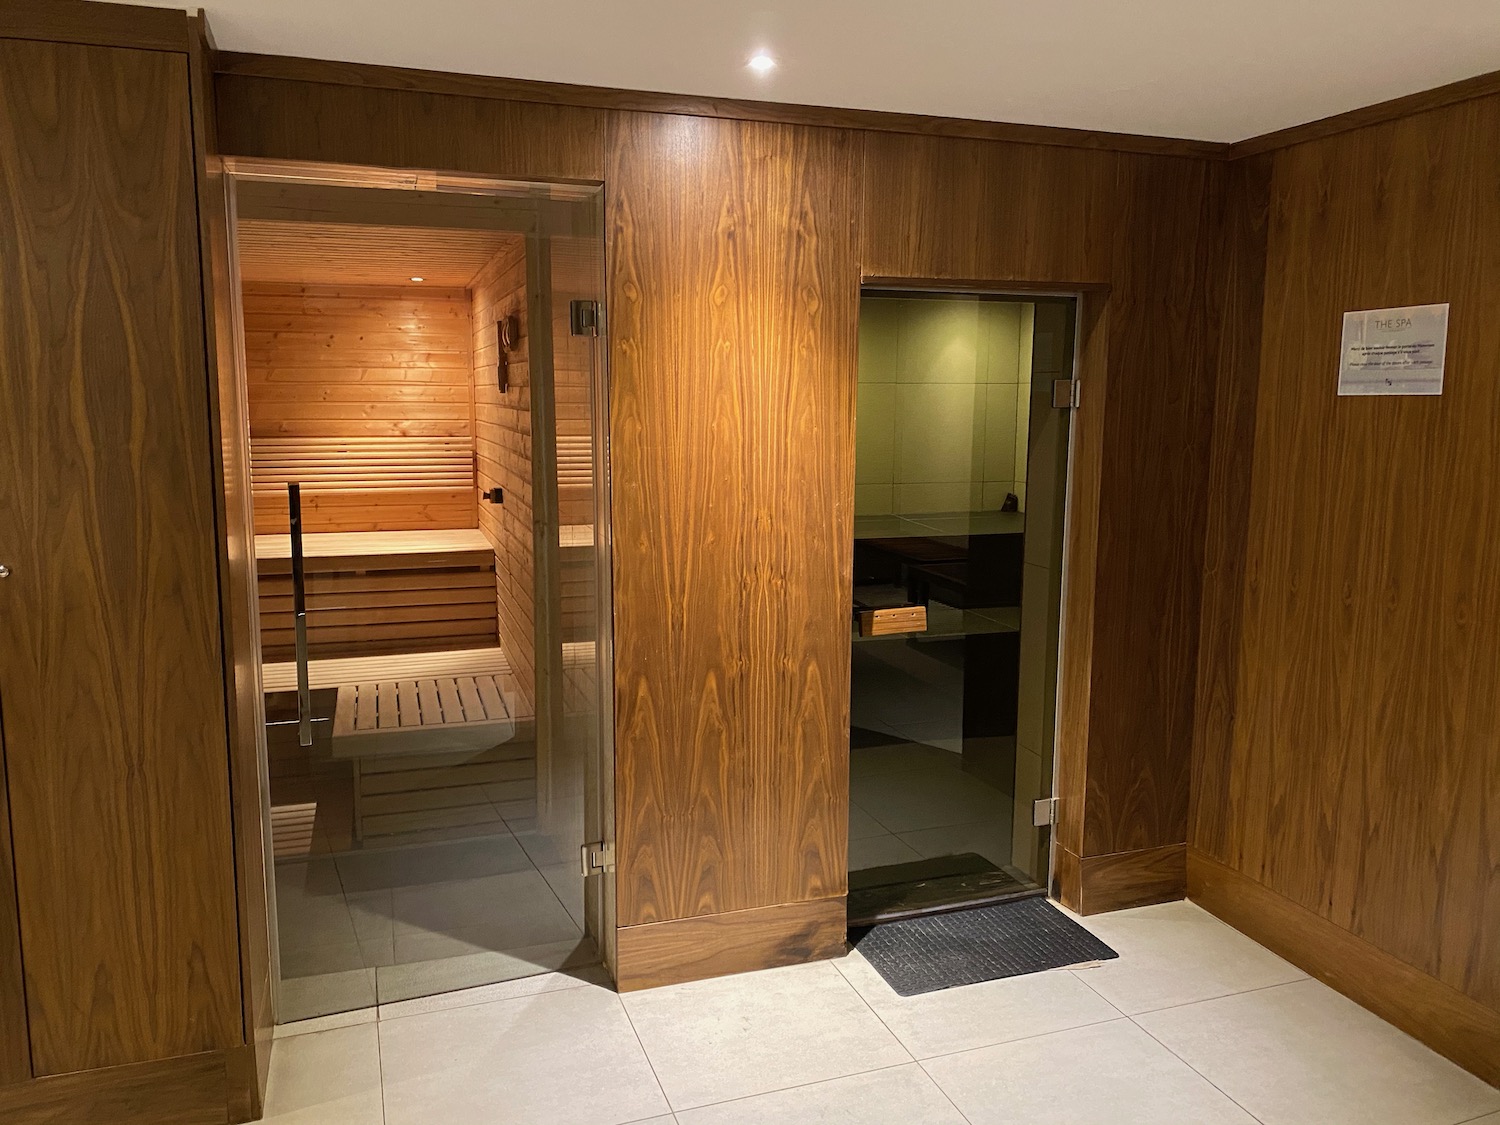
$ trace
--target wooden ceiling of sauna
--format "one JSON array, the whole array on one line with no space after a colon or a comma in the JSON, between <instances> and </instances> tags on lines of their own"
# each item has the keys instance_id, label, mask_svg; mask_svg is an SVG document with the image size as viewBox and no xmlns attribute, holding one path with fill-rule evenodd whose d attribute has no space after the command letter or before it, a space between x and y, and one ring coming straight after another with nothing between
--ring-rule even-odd
<instances>
[{"instance_id":1,"label":"wooden ceiling of sauna","mask_svg":"<svg viewBox=\"0 0 1500 1125\"><path fill-rule=\"evenodd\" d=\"M502 230L467 230L426 227L366 226L337 223L296 222L249 219L238 224L241 277L244 282L332 285L408 286L414 276L424 278L423 284L441 287L467 287L475 275L501 248L523 236Z\"/></svg>"}]
</instances>

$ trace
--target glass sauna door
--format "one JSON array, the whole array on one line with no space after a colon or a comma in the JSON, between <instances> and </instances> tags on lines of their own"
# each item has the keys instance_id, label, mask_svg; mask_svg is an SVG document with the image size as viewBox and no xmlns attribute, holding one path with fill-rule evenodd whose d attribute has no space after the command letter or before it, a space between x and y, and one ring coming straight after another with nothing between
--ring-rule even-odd
<instances>
[{"instance_id":1,"label":"glass sauna door","mask_svg":"<svg viewBox=\"0 0 1500 1125\"><path fill-rule=\"evenodd\" d=\"M603 257L599 190L365 170L240 166L234 169L243 376L254 487L277 959L279 1023L552 971L588 971L608 953L601 935L612 935L607 854L586 865L584 844L609 840L612 773L609 654L607 486L600 307Z\"/></svg>"},{"instance_id":2,"label":"glass sauna door","mask_svg":"<svg viewBox=\"0 0 1500 1125\"><path fill-rule=\"evenodd\" d=\"M856 431L856 498L851 665L850 920L856 924L1043 891L1048 873L1048 829L1034 825L1034 804L1051 793L1069 411L1052 405L1053 381L1071 373L1073 302L1067 299L905 292L867 292L862 298Z\"/></svg>"}]
</instances>

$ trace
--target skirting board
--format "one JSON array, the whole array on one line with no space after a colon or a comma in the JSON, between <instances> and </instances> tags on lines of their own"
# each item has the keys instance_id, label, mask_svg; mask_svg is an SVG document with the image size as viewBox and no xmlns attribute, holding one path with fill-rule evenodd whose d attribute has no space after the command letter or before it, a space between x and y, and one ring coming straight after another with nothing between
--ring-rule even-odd
<instances>
[{"instance_id":1,"label":"skirting board","mask_svg":"<svg viewBox=\"0 0 1500 1125\"><path fill-rule=\"evenodd\" d=\"M840 897L626 927L618 931L616 982L621 992L842 956L846 947L846 898Z\"/></svg>"},{"instance_id":2,"label":"skirting board","mask_svg":"<svg viewBox=\"0 0 1500 1125\"><path fill-rule=\"evenodd\" d=\"M1078 914L1089 915L1182 899L1186 893L1186 844L1172 845L1079 858L1059 844L1054 859L1053 896Z\"/></svg>"},{"instance_id":3,"label":"skirting board","mask_svg":"<svg viewBox=\"0 0 1500 1125\"><path fill-rule=\"evenodd\" d=\"M9 1125L74 1125L81 1122L108 1122L112 1125L226 1125L231 1116L229 1081L252 1065L243 1059L246 1047L40 1078L0 1088L0 1120Z\"/></svg>"},{"instance_id":4,"label":"skirting board","mask_svg":"<svg viewBox=\"0 0 1500 1125\"><path fill-rule=\"evenodd\" d=\"M1188 898L1225 922L1491 1084L1500 1085L1500 1014L1248 877L1193 849L1188 852Z\"/></svg>"}]
</instances>

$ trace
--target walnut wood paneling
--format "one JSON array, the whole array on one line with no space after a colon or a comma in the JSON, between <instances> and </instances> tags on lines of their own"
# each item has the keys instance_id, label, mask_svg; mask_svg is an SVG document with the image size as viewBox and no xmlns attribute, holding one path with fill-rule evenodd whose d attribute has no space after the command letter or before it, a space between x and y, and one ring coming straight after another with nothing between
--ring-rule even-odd
<instances>
[{"instance_id":1,"label":"walnut wood paneling","mask_svg":"<svg viewBox=\"0 0 1500 1125\"><path fill-rule=\"evenodd\" d=\"M0 590L0 679L33 1066L39 1076L223 1048L242 1042L213 465L204 335L187 55L0 39L0 274L0 554L13 571Z\"/></svg>"},{"instance_id":2,"label":"walnut wood paneling","mask_svg":"<svg viewBox=\"0 0 1500 1125\"><path fill-rule=\"evenodd\" d=\"M621 924L631 925L842 894L848 644L845 628L853 360L858 275L1083 290L1085 402L1076 431L1072 573L1093 573L1093 558L1107 559L1108 579L1076 581L1069 592L1071 707L1063 737L1080 741L1069 826L1094 855L1167 846L1185 841L1208 421L1207 334L1199 322L1212 239L1208 161L1066 147L597 110L384 86L364 71L336 68L283 78L221 73L218 104L227 150L250 156L396 164L540 176L578 174L608 181L614 516ZM427 133L408 137L401 123L419 120Z\"/></svg>"},{"instance_id":3,"label":"walnut wood paneling","mask_svg":"<svg viewBox=\"0 0 1500 1125\"><path fill-rule=\"evenodd\" d=\"M244 1047L42 1078L19 1086L0 1087L0 1118L8 1125L78 1125L83 1122L108 1122L112 1125L224 1125L231 1120L228 1111L228 1068L243 1066Z\"/></svg>"},{"instance_id":4,"label":"walnut wood paneling","mask_svg":"<svg viewBox=\"0 0 1500 1125\"><path fill-rule=\"evenodd\" d=\"M848 670L848 593L852 567L853 415L858 282L853 235L857 146L849 133L703 119L620 114L610 141L611 345L614 535L619 918L623 926L842 896L846 882ZM628 946L621 940L620 971L626 973Z\"/></svg>"},{"instance_id":5,"label":"walnut wood paneling","mask_svg":"<svg viewBox=\"0 0 1500 1125\"><path fill-rule=\"evenodd\" d=\"M12 850L10 814L7 786L0 784L0 1087L31 1078L31 1064L25 1005L25 992L20 937L20 921L16 893L14 859ZM6 777L3 700L0 700L0 783Z\"/></svg>"},{"instance_id":6,"label":"walnut wood paneling","mask_svg":"<svg viewBox=\"0 0 1500 1125\"><path fill-rule=\"evenodd\" d=\"M1500 478L1500 385L1493 376L1500 308L1500 97L1490 97L1284 149L1272 157L1263 324L1253 423L1226 427L1245 444L1222 454L1248 460L1248 494L1214 494L1215 504L1246 504L1243 569L1221 568L1208 575L1214 605L1239 601L1238 625L1225 614L1205 626L1199 695L1210 702L1200 719L1194 844L1212 859L1494 1012L1500 1009L1500 699L1493 687L1500 678L1500 502L1492 483ZM1342 312L1439 301L1452 303L1444 393L1436 398L1339 398L1335 393Z\"/></svg>"},{"instance_id":7,"label":"walnut wood paneling","mask_svg":"<svg viewBox=\"0 0 1500 1125\"><path fill-rule=\"evenodd\" d=\"M865 277L969 281L984 283L1027 282L1066 286L1110 280L1112 200L1117 199L1119 158L1115 154L973 140L870 134L864 140L862 266Z\"/></svg>"},{"instance_id":8,"label":"walnut wood paneling","mask_svg":"<svg viewBox=\"0 0 1500 1125\"><path fill-rule=\"evenodd\" d=\"M354 86L376 90L425 92L528 103L537 106L567 106L864 130L1087 149L1218 158L1231 146L1214 142L914 114L641 91L278 56L230 52L220 56L224 74Z\"/></svg>"},{"instance_id":9,"label":"walnut wood paneling","mask_svg":"<svg viewBox=\"0 0 1500 1125\"><path fill-rule=\"evenodd\" d=\"M0 37L8 38L181 52L186 53L195 34L186 11L138 6L91 3L84 0L8 0L0 14Z\"/></svg>"},{"instance_id":10,"label":"walnut wood paneling","mask_svg":"<svg viewBox=\"0 0 1500 1125\"><path fill-rule=\"evenodd\" d=\"M219 74L217 81L221 146L226 154L383 166L457 170L522 178L603 179L605 163L604 136L610 114L594 109L530 104L425 92L406 92L341 85Z\"/></svg>"},{"instance_id":11,"label":"walnut wood paneling","mask_svg":"<svg viewBox=\"0 0 1500 1125\"><path fill-rule=\"evenodd\" d=\"M1202 547L1212 399L1204 296L1211 290L1214 256L1210 166L1202 162L1121 156L1110 223L1113 232L1106 402L1098 500L1088 759L1081 858L1182 844L1187 833Z\"/></svg>"},{"instance_id":12,"label":"walnut wood paneling","mask_svg":"<svg viewBox=\"0 0 1500 1125\"><path fill-rule=\"evenodd\" d=\"M1203 293L1213 275L1207 244L1215 222L1210 164L1200 161L931 138L867 136L864 173L863 270L884 280L946 281L977 286L1083 290L1080 329L1083 404L1075 416L1070 504L1069 587L1063 648L1059 835L1079 859L1182 844L1186 840L1209 411L1209 358Z\"/></svg>"},{"instance_id":13,"label":"walnut wood paneling","mask_svg":"<svg viewBox=\"0 0 1500 1125\"><path fill-rule=\"evenodd\" d=\"M1069 893L1064 905L1085 916L1184 898L1186 891L1186 845L1176 844L1162 847L1090 856L1081 858L1060 847L1057 865L1071 879L1076 877L1077 895Z\"/></svg>"},{"instance_id":14,"label":"walnut wood paneling","mask_svg":"<svg viewBox=\"0 0 1500 1125\"><path fill-rule=\"evenodd\" d=\"M622 928L618 932L620 971L616 984L622 992L772 967L840 957L846 950L846 906L843 897L779 905Z\"/></svg>"},{"instance_id":15,"label":"walnut wood paneling","mask_svg":"<svg viewBox=\"0 0 1500 1125\"><path fill-rule=\"evenodd\" d=\"M1190 848L1187 858L1189 898L1232 926L1491 1083L1500 1086L1500 1013L1351 934L1348 930L1270 890L1261 883Z\"/></svg>"},{"instance_id":16,"label":"walnut wood paneling","mask_svg":"<svg viewBox=\"0 0 1500 1125\"><path fill-rule=\"evenodd\" d=\"M1196 694L1190 838L1196 846L1218 852L1228 831L1227 819L1238 814L1219 805L1227 770L1232 769L1235 693L1240 659L1239 642L1243 605L1243 590L1260 364L1271 159L1259 156L1224 166L1219 206L1222 264L1209 313L1215 320L1215 392L1200 614L1199 674Z\"/></svg>"}]
</instances>

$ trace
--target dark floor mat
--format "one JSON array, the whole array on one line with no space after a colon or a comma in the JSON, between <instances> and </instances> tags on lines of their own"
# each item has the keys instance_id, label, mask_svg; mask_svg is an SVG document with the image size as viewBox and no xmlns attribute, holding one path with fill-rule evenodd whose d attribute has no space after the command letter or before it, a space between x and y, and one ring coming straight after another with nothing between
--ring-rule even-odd
<instances>
[{"instance_id":1,"label":"dark floor mat","mask_svg":"<svg viewBox=\"0 0 1500 1125\"><path fill-rule=\"evenodd\" d=\"M909 919L878 925L861 934L850 933L855 946L899 995L912 996L958 986L1031 973L1083 963L1117 958L1118 954L1039 895L979 908Z\"/></svg>"}]
</instances>

